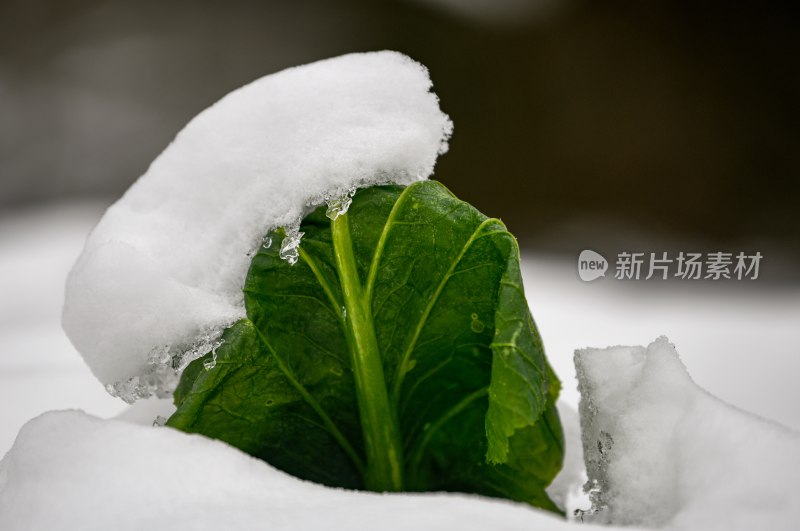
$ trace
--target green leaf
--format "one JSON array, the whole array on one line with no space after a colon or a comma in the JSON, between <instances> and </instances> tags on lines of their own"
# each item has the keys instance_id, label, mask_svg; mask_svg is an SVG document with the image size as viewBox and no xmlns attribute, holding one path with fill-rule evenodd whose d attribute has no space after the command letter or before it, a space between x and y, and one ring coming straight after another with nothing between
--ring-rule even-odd
<instances>
[{"instance_id":1,"label":"green leaf","mask_svg":"<svg viewBox=\"0 0 800 531\"><path fill-rule=\"evenodd\" d=\"M458 491L506 498L557 511L544 490L560 469L563 456L562 432L555 406L559 385L547 361L523 292L516 241L499 220L488 218L435 182L423 181L407 187L381 186L358 191L348 212L330 220L321 207L303 220L299 261L294 266L279 258L279 244L260 250L253 259L244 288L247 317L226 330L213 369L204 369L205 357L189 365L175 394L177 411L168 421L169 426L221 439L296 476L333 486L381 491Z\"/></svg>"}]
</instances>

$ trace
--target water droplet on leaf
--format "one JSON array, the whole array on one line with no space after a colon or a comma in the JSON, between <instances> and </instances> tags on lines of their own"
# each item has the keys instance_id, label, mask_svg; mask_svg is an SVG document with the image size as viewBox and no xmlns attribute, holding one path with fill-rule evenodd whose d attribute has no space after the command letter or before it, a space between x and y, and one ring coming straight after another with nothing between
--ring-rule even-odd
<instances>
[{"instance_id":1,"label":"water droplet on leaf","mask_svg":"<svg viewBox=\"0 0 800 531\"><path fill-rule=\"evenodd\" d=\"M224 342L224 340L220 340L220 341L213 343L211 347L211 358L204 361L203 364L205 370L210 370L216 367L217 361L217 350Z\"/></svg>"},{"instance_id":2,"label":"water droplet on leaf","mask_svg":"<svg viewBox=\"0 0 800 531\"><path fill-rule=\"evenodd\" d=\"M484 323L478 319L478 315L476 313L472 313L471 316L470 329L475 333L479 333L483 331L485 327Z\"/></svg>"}]
</instances>

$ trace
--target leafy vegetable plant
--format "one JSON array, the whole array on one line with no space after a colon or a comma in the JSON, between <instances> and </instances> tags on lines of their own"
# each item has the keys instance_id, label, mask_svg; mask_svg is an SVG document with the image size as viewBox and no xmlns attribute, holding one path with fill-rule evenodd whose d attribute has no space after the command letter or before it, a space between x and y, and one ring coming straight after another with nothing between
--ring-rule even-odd
<instances>
[{"instance_id":1,"label":"leafy vegetable plant","mask_svg":"<svg viewBox=\"0 0 800 531\"><path fill-rule=\"evenodd\" d=\"M562 431L554 405L560 385L547 362L523 292L516 241L499 220L488 218L435 182L423 181L407 187L379 186L357 191L346 214L319 208L304 219L300 229L304 234L296 265L281 259L278 244L262 248L253 258L244 289L247 317L228 327L216 352L189 365L174 396L178 408L167 425L221 439L296 476L333 486L380 491L458 491L507 498L558 511L544 491L560 468L563 456Z\"/></svg>"}]
</instances>

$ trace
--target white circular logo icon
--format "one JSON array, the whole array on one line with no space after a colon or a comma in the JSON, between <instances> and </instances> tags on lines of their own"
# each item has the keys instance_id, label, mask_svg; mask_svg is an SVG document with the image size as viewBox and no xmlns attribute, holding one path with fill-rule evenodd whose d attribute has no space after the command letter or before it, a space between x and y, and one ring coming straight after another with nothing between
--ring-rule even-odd
<instances>
[{"instance_id":1,"label":"white circular logo icon","mask_svg":"<svg viewBox=\"0 0 800 531\"><path fill-rule=\"evenodd\" d=\"M608 262L603 256L596 252L591 250L583 250L578 257L578 273L582 281L590 282L600 277L604 277L608 267Z\"/></svg>"}]
</instances>

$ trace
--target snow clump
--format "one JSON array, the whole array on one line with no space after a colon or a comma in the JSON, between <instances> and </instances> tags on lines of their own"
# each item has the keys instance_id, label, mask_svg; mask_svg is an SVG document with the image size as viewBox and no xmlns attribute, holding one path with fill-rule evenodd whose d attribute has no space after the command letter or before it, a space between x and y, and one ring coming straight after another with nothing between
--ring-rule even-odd
<instances>
[{"instance_id":1,"label":"snow clump","mask_svg":"<svg viewBox=\"0 0 800 531\"><path fill-rule=\"evenodd\" d=\"M190 361L216 348L221 330L244 315L242 288L252 254L270 230L284 226L291 231L310 208L350 193L354 188L385 183L407 184L429 177L439 154L446 152L453 124L440 109L425 67L401 54L387 51L347 55L281 71L257 80L233 92L195 117L119 201L109 208L89 238L68 279L63 317L64 329L93 372L109 391L129 401L152 394L167 396L177 381L177 373Z\"/></svg>"},{"instance_id":2,"label":"snow clump","mask_svg":"<svg viewBox=\"0 0 800 531\"><path fill-rule=\"evenodd\" d=\"M693 382L672 344L663 336L647 347L617 347L577 350L575 360L581 395L580 412L584 455L589 480L587 486L594 503L593 509L583 515L583 519L599 523L699 530L739 530L768 529L772 531L797 529L797 508L800 504L795 478L800 468L800 434L773 422L742 411L710 395Z\"/></svg>"}]
</instances>

